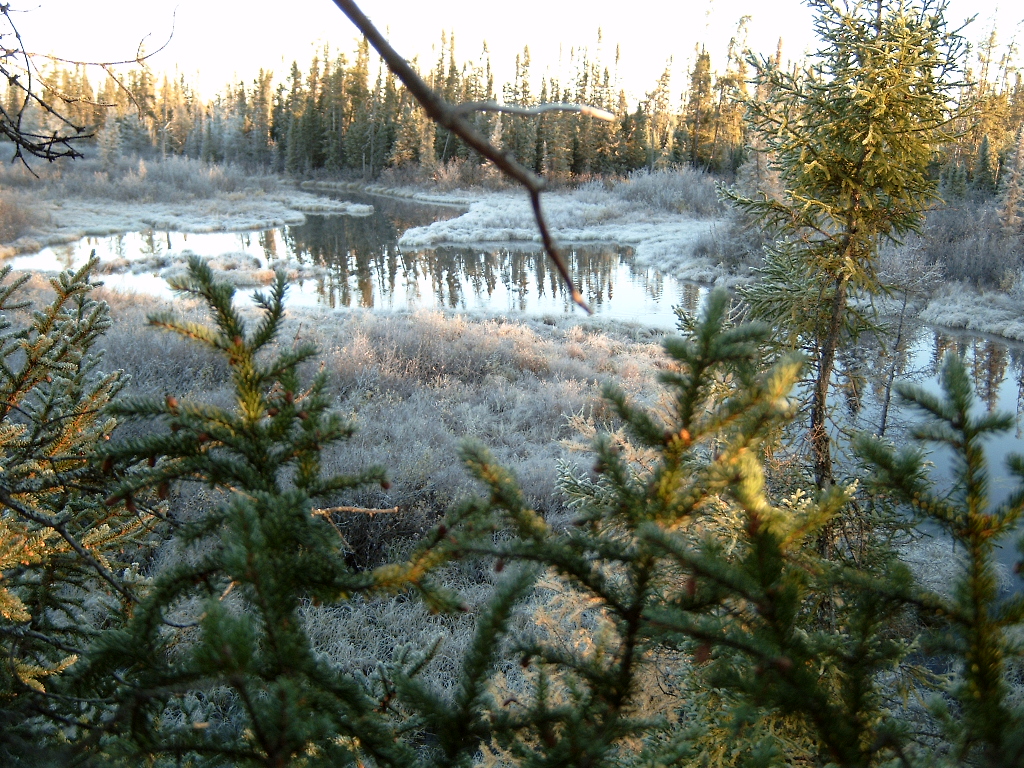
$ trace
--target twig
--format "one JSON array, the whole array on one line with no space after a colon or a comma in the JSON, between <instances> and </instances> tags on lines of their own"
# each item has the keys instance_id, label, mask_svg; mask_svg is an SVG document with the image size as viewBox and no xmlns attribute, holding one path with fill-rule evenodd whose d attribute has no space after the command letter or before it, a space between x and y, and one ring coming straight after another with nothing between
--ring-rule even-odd
<instances>
[{"instance_id":1,"label":"twig","mask_svg":"<svg viewBox=\"0 0 1024 768\"><path fill-rule=\"evenodd\" d=\"M547 103L529 107L502 104L492 101L484 102L464 102L452 107L455 113L462 115L477 112L495 112L527 116L535 116L550 112L571 112L613 123L617 117L608 111L587 105L564 103Z\"/></svg>"},{"instance_id":2,"label":"twig","mask_svg":"<svg viewBox=\"0 0 1024 768\"><path fill-rule=\"evenodd\" d=\"M366 508L350 506L338 506L334 507L312 510L313 515L326 516L335 513L363 514L372 517L378 514L393 514L399 512L399 507L387 508Z\"/></svg>"},{"instance_id":3,"label":"twig","mask_svg":"<svg viewBox=\"0 0 1024 768\"><path fill-rule=\"evenodd\" d=\"M412 67L390 44L352 0L333 0L339 8L349 18L383 59L387 66L403 83L411 94L420 104L430 118L462 139L468 146L495 164L498 169L524 187L530 196L536 222L547 255L555 265L563 281L571 292L572 300L589 314L593 312L573 282L570 272L554 243L541 209L540 196L545 187L544 179L517 162L513 157L491 144L465 116L465 110L446 101L425 82ZM603 110L572 105L575 111L601 118ZM467 111L480 111L480 104L491 104L484 101ZM545 111L551 111L560 105L546 105ZM502 106L501 111L512 111Z\"/></svg>"}]
</instances>

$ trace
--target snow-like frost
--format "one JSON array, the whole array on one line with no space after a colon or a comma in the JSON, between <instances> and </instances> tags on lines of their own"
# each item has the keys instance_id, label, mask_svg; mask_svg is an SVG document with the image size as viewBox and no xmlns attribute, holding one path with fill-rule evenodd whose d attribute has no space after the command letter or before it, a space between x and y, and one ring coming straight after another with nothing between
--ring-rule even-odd
<instances>
[{"instance_id":1,"label":"snow-like frost","mask_svg":"<svg viewBox=\"0 0 1024 768\"><path fill-rule=\"evenodd\" d=\"M1024 341L1024 302L1011 295L987 291L980 294L971 288L958 284L949 284L933 297L920 315L920 319L927 324L1000 336L1011 340Z\"/></svg>"},{"instance_id":2,"label":"snow-like frost","mask_svg":"<svg viewBox=\"0 0 1024 768\"><path fill-rule=\"evenodd\" d=\"M306 213L329 215L367 216L373 212L372 206L340 200L335 200L304 192L292 192L280 195L231 196L174 203L121 202L69 198L58 202L40 203L43 223L34 232L0 248L0 258L39 251L44 248L76 241L86 237L101 237L148 229L197 233L253 231L304 223Z\"/></svg>"},{"instance_id":3,"label":"snow-like frost","mask_svg":"<svg viewBox=\"0 0 1024 768\"><path fill-rule=\"evenodd\" d=\"M463 192L430 192L414 187L393 187L357 182L329 181L308 181L301 184L301 188L329 192L352 192L443 206L468 207L482 196L491 194L483 191L470 197Z\"/></svg>"},{"instance_id":4,"label":"snow-like frost","mask_svg":"<svg viewBox=\"0 0 1024 768\"><path fill-rule=\"evenodd\" d=\"M693 255L694 247L701 238L711 234L719 222L652 210L644 205L630 203L601 190L587 189L585 194L549 193L542 198L544 215L557 241L562 244L613 243L634 247L636 261L677 277L712 282L725 274L725 270ZM406 248L432 248L444 245L500 245L512 248L540 248L540 236L537 230L530 201L520 194L503 193L489 195L470 204L468 211L457 217L410 229L400 238L399 245Z\"/></svg>"}]
</instances>

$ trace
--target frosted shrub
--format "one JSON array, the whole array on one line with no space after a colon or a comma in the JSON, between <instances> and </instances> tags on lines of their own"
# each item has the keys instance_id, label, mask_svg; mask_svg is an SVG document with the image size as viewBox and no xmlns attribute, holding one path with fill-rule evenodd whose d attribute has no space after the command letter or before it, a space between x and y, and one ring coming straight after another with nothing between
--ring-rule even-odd
<instances>
[{"instance_id":1,"label":"frosted shrub","mask_svg":"<svg viewBox=\"0 0 1024 768\"><path fill-rule=\"evenodd\" d=\"M1007 278L1007 282L1009 283L1008 292L1011 298L1024 303L1024 268L1020 268L1015 273L1008 273Z\"/></svg>"},{"instance_id":2,"label":"frosted shrub","mask_svg":"<svg viewBox=\"0 0 1024 768\"><path fill-rule=\"evenodd\" d=\"M926 260L940 266L948 279L966 282L982 288L998 288L1008 272L1012 274L1024 267L1024 247L1019 236L1007 234L1000 226L994 209L987 206L979 206L964 200L961 206L937 209L929 213L923 243L923 248Z\"/></svg>"},{"instance_id":3,"label":"frosted shrub","mask_svg":"<svg viewBox=\"0 0 1024 768\"><path fill-rule=\"evenodd\" d=\"M0 244L13 241L31 229L38 217L32 209L29 201L22 195L4 190L0 195Z\"/></svg>"},{"instance_id":4,"label":"frosted shrub","mask_svg":"<svg viewBox=\"0 0 1024 768\"><path fill-rule=\"evenodd\" d=\"M715 217L723 215L724 209L718 197L714 181L711 176L686 167L676 169L651 171L645 169L631 173L624 182L614 188L614 194L625 200L644 203L652 208L677 213L690 213L703 217Z\"/></svg>"}]
</instances>

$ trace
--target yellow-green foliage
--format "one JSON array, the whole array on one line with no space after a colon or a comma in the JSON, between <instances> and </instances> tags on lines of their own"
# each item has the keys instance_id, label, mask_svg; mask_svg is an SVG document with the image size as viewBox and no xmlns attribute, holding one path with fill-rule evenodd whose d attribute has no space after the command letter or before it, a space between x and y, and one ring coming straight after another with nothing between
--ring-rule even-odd
<instances>
[{"instance_id":1,"label":"yellow-green foliage","mask_svg":"<svg viewBox=\"0 0 1024 768\"><path fill-rule=\"evenodd\" d=\"M76 273L66 272L51 280L52 300L37 309L19 299L28 277L11 279L10 267L0 270L0 430L0 722L12 740L25 723L27 711L48 709L47 682L67 669L99 628L114 619L122 595L113 577L123 553L143 525L143 516L120 507L109 508L103 503L112 480L92 459L95 447L109 438L117 422L102 412L120 388L119 374L100 374L92 346L109 324L107 306L90 298L92 262ZM8 742L0 738L0 755Z\"/></svg>"}]
</instances>

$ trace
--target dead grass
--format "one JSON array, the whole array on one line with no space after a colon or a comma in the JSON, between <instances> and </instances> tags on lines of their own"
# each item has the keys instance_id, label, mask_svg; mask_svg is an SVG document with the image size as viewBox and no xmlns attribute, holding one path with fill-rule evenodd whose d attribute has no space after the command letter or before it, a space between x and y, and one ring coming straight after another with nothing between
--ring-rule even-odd
<instances>
[{"instance_id":1,"label":"dead grass","mask_svg":"<svg viewBox=\"0 0 1024 768\"><path fill-rule=\"evenodd\" d=\"M1008 290L1024 266L1024 238L1019 234L1005 232L1001 227L993 205L967 200L958 200L956 204L937 209L929 213L920 243L926 261L941 268L947 279L968 283L977 288Z\"/></svg>"},{"instance_id":2,"label":"dead grass","mask_svg":"<svg viewBox=\"0 0 1024 768\"><path fill-rule=\"evenodd\" d=\"M377 463L388 468L392 487L358 492L332 503L382 508L400 507L401 515L350 516L337 519L351 547L351 564L361 567L380 562L431 525L437 516L475 489L456 456L460 441L471 437L487 444L503 464L515 471L531 504L549 516L566 513L556 489L557 463L580 456L569 444L577 436L569 417L580 414L592 421L607 423L611 416L599 394L600 382L610 379L643 400L655 396L654 374L661 355L657 338L640 331L613 330L572 320L515 322L502 319L476 319L440 313L386 314L310 310L290 312L281 344L312 340L321 350L320 360L327 370L338 409L357 423L357 434L324 457L327 471L346 472ZM105 369L123 368L130 377L127 393L160 397L167 393L230 405L232 396L224 362L193 344L145 326L145 316L161 306L157 299L101 291L113 310L114 323L103 342ZM178 304L184 313L203 319L195 305Z\"/></svg>"},{"instance_id":3,"label":"dead grass","mask_svg":"<svg viewBox=\"0 0 1024 768\"><path fill-rule=\"evenodd\" d=\"M611 190L614 195L630 202L641 202L653 209L676 213L685 213L704 218L719 218L725 214L726 208L719 198L715 177L687 166L672 169L635 171L614 185Z\"/></svg>"},{"instance_id":4,"label":"dead grass","mask_svg":"<svg viewBox=\"0 0 1024 768\"><path fill-rule=\"evenodd\" d=\"M45 219L45 214L40 213L37 209L36 200L29 194L19 191L3 190L0 194L0 243L10 242L29 232Z\"/></svg>"},{"instance_id":5,"label":"dead grass","mask_svg":"<svg viewBox=\"0 0 1024 768\"><path fill-rule=\"evenodd\" d=\"M218 197L242 199L247 196L264 194L285 188L285 180L273 174L249 172L237 166L204 163L197 160L174 156L161 161L149 161L134 157L118 157L108 161L88 159L57 163L33 168L38 177L34 177L22 167L14 165L0 165L0 188L7 190L6 197L15 189L27 200L100 199L119 202L180 203ZM8 242L19 235L6 235L0 219L0 241Z\"/></svg>"},{"instance_id":6,"label":"dead grass","mask_svg":"<svg viewBox=\"0 0 1024 768\"><path fill-rule=\"evenodd\" d=\"M654 373L661 361L659 339L636 329L603 327L572 319L518 322L435 313L385 314L291 310L280 343L288 346L298 340L317 343L339 409L358 424L358 434L325 457L326 471L344 472L378 463L388 467L393 486L341 497L335 502L370 507L399 507L399 514L335 516L354 568L365 568L402 555L437 518L460 498L477 491L458 460L457 447L466 436L481 440L517 475L531 503L556 523L570 514L555 488L559 461L589 461L589 455L578 451L580 422L612 424L597 383L611 378L635 397L649 401L657 395ZM404 648L422 652L438 643L422 678L443 695L457 679L458 663L472 635L476 610L486 602L497 577L484 562L455 562L439 575L448 587L458 590L471 611L461 616L431 615L420 601L398 596L302 608L313 646L333 662L370 679L380 665L396 661ZM155 298L117 294L102 289L97 293L111 305L113 324L102 343L105 369L122 368L131 376L127 394L162 396L168 392L230 407L231 395L225 363L196 346L145 325L145 315L167 306ZM172 516L194 519L219 501L208 489L183 487L171 493ZM146 570L150 575L194 554L167 544L157 549ZM503 666L504 685L521 686L522 671L514 660ZM531 600L517 621L527 630L541 606ZM204 319L196 304L180 302L174 308L196 320ZM192 704L216 708L229 723L231 700Z\"/></svg>"}]
</instances>

